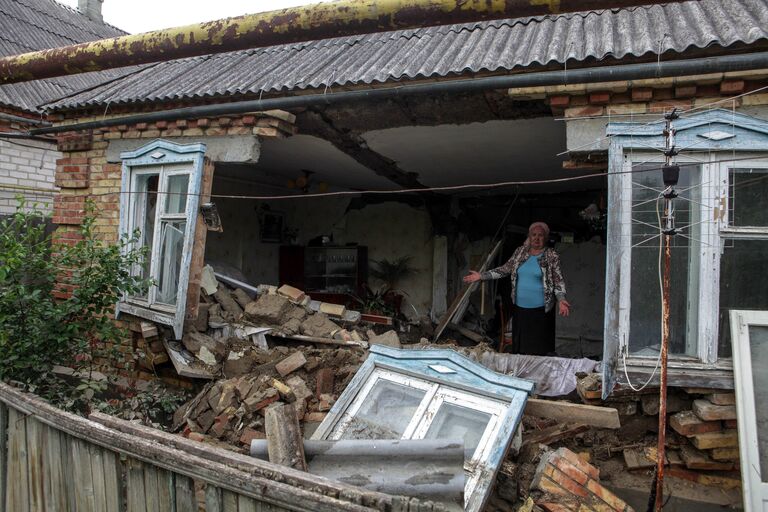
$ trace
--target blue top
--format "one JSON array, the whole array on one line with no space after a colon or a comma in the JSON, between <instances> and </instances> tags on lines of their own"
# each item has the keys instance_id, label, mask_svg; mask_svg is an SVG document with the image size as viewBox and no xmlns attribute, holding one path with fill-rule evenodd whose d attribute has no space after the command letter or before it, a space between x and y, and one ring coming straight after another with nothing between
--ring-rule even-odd
<instances>
[{"instance_id":1,"label":"blue top","mask_svg":"<svg viewBox=\"0 0 768 512\"><path fill-rule=\"evenodd\" d=\"M541 255L529 257L517 270L517 281L515 302L517 306L524 308L535 308L544 307L544 293L543 276L539 261Z\"/></svg>"}]
</instances>

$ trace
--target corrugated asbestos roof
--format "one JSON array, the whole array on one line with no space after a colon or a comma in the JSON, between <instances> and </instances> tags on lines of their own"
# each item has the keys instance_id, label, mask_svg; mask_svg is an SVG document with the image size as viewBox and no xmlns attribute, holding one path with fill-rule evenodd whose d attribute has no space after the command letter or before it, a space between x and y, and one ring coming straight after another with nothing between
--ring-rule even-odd
<instances>
[{"instance_id":1,"label":"corrugated asbestos roof","mask_svg":"<svg viewBox=\"0 0 768 512\"><path fill-rule=\"evenodd\" d=\"M521 67L595 59L632 57L669 52L681 53L692 47L703 48L712 45L726 47L736 43L751 43L768 38L768 0L695 0L687 2L625 9L583 12L567 15L505 20L396 31L286 45L191 58L155 64L125 78L52 104L51 108L70 108L149 101L162 101L378 83L409 79L454 76L468 73L509 71Z\"/></svg>"},{"instance_id":2,"label":"corrugated asbestos roof","mask_svg":"<svg viewBox=\"0 0 768 512\"><path fill-rule=\"evenodd\" d=\"M107 24L93 21L75 10L51 0L0 0L0 56L6 56L123 35L125 32ZM110 72L92 73L0 86L0 104L15 107L29 111L35 111L37 106L101 83L109 79L124 75L127 70L115 70Z\"/></svg>"}]
</instances>

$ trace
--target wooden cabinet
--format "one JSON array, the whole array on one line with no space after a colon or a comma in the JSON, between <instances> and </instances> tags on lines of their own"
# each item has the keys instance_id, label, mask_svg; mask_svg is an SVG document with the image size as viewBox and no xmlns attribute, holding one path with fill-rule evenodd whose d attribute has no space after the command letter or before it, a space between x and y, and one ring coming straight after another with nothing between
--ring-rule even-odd
<instances>
[{"instance_id":1,"label":"wooden cabinet","mask_svg":"<svg viewBox=\"0 0 768 512\"><path fill-rule=\"evenodd\" d=\"M279 273L280 284L289 284L311 294L315 292L327 294L333 294L362 295L364 285L367 281L368 262L367 247L361 246L322 246L314 247L284 246L280 248Z\"/></svg>"}]
</instances>

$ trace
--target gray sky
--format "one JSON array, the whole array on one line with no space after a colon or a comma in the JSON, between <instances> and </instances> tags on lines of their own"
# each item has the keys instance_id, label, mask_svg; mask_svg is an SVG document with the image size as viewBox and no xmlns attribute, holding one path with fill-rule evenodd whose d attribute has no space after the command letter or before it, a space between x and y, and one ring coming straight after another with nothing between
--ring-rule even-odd
<instances>
[{"instance_id":1,"label":"gray sky","mask_svg":"<svg viewBox=\"0 0 768 512\"><path fill-rule=\"evenodd\" d=\"M267 11L313 3L317 3L322 0L105 0L102 9L105 21L130 33L136 33L218 19L250 13ZM78 0L56 0L77 9Z\"/></svg>"}]
</instances>

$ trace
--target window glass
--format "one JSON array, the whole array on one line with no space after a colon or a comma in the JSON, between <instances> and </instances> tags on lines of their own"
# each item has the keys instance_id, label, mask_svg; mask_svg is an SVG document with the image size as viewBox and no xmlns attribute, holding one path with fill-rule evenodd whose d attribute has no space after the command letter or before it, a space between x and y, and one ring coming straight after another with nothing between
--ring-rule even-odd
<instances>
[{"instance_id":1,"label":"window glass","mask_svg":"<svg viewBox=\"0 0 768 512\"><path fill-rule=\"evenodd\" d=\"M763 202L768 195L768 169L730 169L729 176L729 224L736 227L751 226L768 226L768 210Z\"/></svg>"},{"instance_id":2,"label":"window glass","mask_svg":"<svg viewBox=\"0 0 768 512\"><path fill-rule=\"evenodd\" d=\"M342 439L400 439L426 393L424 390L412 388L383 379L379 379L373 387L359 410L345 430Z\"/></svg>"},{"instance_id":3,"label":"window glass","mask_svg":"<svg viewBox=\"0 0 768 512\"><path fill-rule=\"evenodd\" d=\"M768 240L726 240L720 264L719 334L718 345L718 358L725 358L732 357L732 347L728 311L732 309L747 310L768 310L768 272L764 271L768 258Z\"/></svg>"},{"instance_id":4,"label":"window glass","mask_svg":"<svg viewBox=\"0 0 768 512\"><path fill-rule=\"evenodd\" d=\"M189 174L182 174L180 175L172 175L168 177L167 191L165 205L165 213L172 214L184 213L186 207L189 182Z\"/></svg>"},{"instance_id":5,"label":"window glass","mask_svg":"<svg viewBox=\"0 0 768 512\"><path fill-rule=\"evenodd\" d=\"M186 220L179 220L175 221L165 221L161 223L159 260L156 301L168 305L175 305L177 301L177 293L181 268L181 261L186 224Z\"/></svg>"},{"instance_id":6,"label":"window glass","mask_svg":"<svg viewBox=\"0 0 768 512\"><path fill-rule=\"evenodd\" d=\"M631 260L630 317L629 350L634 355L656 357L660 348L661 338L661 292L659 284L660 256L659 216L663 223L664 209L664 199L658 197L665 187L662 180L661 163L634 165L632 180ZM688 316L689 301L695 302L697 295L695 273L690 273L689 269L696 268L691 261L699 252L694 229L688 228L671 238L670 335L669 353L679 355L696 355L697 351L694 339L689 340L688 332L694 332L695 315ZM676 228L685 228L699 217L698 206L701 194L699 187L690 185L697 183L698 166L681 166L679 182L675 188L680 194L674 201ZM662 273L664 257L661 253Z\"/></svg>"},{"instance_id":7,"label":"window glass","mask_svg":"<svg viewBox=\"0 0 768 512\"><path fill-rule=\"evenodd\" d=\"M768 482L768 408L758 404L765 404L768 399L768 327L752 325L749 329L749 340L751 359L757 432L761 479L764 483Z\"/></svg>"},{"instance_id":8,"label":"window glass","mask_svg":"<svg viewBox=\"0 0 768 512\"><path fill-rule=\"evenodd\" d=\"M491 414L448 403L443 403L438 410L425 436L426 439L464 439L465 460L471 459L484 432L491 418Z\"/></svg>"},{"instance_id":9,"label":"window glass","mask_svg":"<svg viewBox=\"0 0 768 512\"><path fill-rule=\"evenodd\" d=\"M159 176L158 174L143 174L137 176L135 193L131 199L132 209L132 227L140 231L139 238L140 247L147 247L147 255L143 265L136 268L136 274L145 279L150 277L150 261L149 252L151 251L154 237L155 217ZM148 289L136 297L147 299Z\"/></svg>"}]
</instances>

